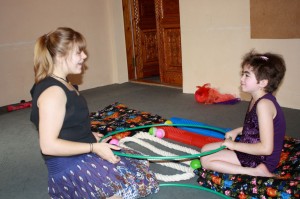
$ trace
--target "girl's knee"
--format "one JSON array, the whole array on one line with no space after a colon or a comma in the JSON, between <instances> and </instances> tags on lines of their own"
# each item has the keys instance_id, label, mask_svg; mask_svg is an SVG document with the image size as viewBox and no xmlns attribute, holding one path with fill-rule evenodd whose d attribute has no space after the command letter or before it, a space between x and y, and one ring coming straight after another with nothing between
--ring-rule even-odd
<instances>
[{"instance_id":1,"label":"girl's knee","mask_svg":"<svg viewBox=\"0 0 300 199\"><path fill-rule=\"evenodd\" d=\"M221 146L221 142L217 142L213 143L210 143L205 145L201 148L201 152L203 152L216 149L220 147Z\"/></svg>"},{"instance_id":2,"label":"girl's knee","mask_svg":"<svg viewBox=\"0 0 300 199\"><path fill-rule=\"evenodd\" d=\"M204 145L201 149L201 151L202 153L206 151L210 150L211 146L211 144L208 144Z\"/></svg>"},{"instance_id":3,"label":"girl's knee","mask_svg":"<svg viewBox=\"0 0 300 199\"><path fill-rule=\"evenodd\" d=\"M206 159L204 155L203 157L200 157L201 166L204 168L207 168L207 157Z\"/></svg>"},{"instance_id":4,"label":"girl's knee","mask_svg":"<svg viewBox=\"0 0 300 199\"><path fill-rule=\"evenodd\" d=\"M206 151L207 145L204 145L201 149L201 151L202 153Z\"/></svg>"},{"instance_id":5,"label":"girl's knee","mask_svg":"<svg viewBox=\"0 0 300 199\"><path fill-rule=\"evenodd\" d=\"M200 158L201 166L206 169L208 168L210 164L211 158L212 155L207 155L205 156L201 156Z\"/></svg>"}]
</instances>

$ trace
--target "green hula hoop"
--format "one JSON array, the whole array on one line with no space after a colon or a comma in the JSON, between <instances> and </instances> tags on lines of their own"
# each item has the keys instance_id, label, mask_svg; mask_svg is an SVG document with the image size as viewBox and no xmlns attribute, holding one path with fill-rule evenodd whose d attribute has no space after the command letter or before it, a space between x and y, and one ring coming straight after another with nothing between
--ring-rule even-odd
<instances>
[{"instance_id":1,"label":"green hula hoop","mask_svg":"<svg viewBox=\"0 0 300 199\"><path fill-rule=\"evenodd\" d=\"M142 155L130 154L122 153L117 151L113 151L114 154L120 156L131 158L141 159L154 160L170 160L187 159L191 159L212 154L222 150L227 147L223 146L219 147L219 148L212 150L196 154L189 155L175 156L146 156ZM100 142L107 137L123 132L136 130L140 129L153 127L160 126L179 126L190 127L206 129L213 130L224 134L226 133L223 129L215 127L213 127L202 125L180 124L152 124L154 125L149 125L141 126L130 128L120 130L109 133L101 138L99 142ZM204 187L189 184L169 183L163 183L159 186L162 187L181 187L190 188L207 191L222 197L223 198L229 199L231 198L223 194Z\"/></svg>"},{"instance_id":2,"label":"green hula hoop","mask_svg":"<svg viewBox=\"0 0 300 199\"><path fill-rule=\"evenodd\" d=\"M113 151L114 154L120 156L124 157L140 159L155 160L173 160L186 159L190 159L197 158L215 153L222 150L227 147L223 146L219 147L219 148L212 150L196 154L187 155L175 156L152 156L132 154L128 154L116 151ZM99 142L108 137L122 132L130 131L147 128L161 126L174 126L181 127L179 126L190 127L199 128L212 130L225 134L225 130L224 130L220 128L202 125L184 124L153 124L151 125L147 125L130 128L114 131L102 137Z\"/></svg>"},{"instance_id":3,"label":"green hula hoop","mask_svg":"<svg viewBox=\"0 0 300 199\"><path fill-rule=\"evenodd\" d=\"M174 156L150 156L144 155L128 154L116 151L112 152L116 155L131 158L141 159L154 160L171 160L188 159L192 159L197 158L208 155L215 153L224 149L225 147L226 146L222 146L216 149L200 153L188 155Z\"/></svg>"}]
</instances>

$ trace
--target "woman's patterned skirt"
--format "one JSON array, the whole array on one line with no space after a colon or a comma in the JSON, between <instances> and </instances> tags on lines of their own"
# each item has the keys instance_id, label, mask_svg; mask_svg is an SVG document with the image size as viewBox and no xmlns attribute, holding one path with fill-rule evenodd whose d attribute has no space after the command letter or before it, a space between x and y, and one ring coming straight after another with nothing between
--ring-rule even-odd
<instances>
[{"instance_id":1,"label":"woman's patterned skirt","mask_svg":"<svg viewBox=\"0 0 300 199\"><path fill-rule=\"evenodd\" d=\"M55 199L62 198L74 199L77 198L84 198L88 199L93 198L106 198L115 195L125 198L132 199L146 196L153 193L157 193L159 189L159 184L153 172L149 168L148 161L123 157L121 159L117 164L113 164L92 153L75 156L67 157L57 157L46 160L49 174L48 181L48 192L51 198ZM126 149L126 153L136 154L136 152Z\"/></svg>"}]
</instances>

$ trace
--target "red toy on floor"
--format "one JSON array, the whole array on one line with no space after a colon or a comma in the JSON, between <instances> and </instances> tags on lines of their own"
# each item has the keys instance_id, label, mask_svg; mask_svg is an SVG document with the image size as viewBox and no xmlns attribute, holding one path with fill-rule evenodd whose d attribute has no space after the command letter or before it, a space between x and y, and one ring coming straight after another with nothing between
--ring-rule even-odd
<instances>
[{"instance_id":1,"label":"red toy on floor","mask_svg":"<svg viewBox=\"0 0 300 199\"><path fill-rule=\"evenodd\" d=\"M12 105L8 105L7 107L7 111L9 112L22 109L28 108L32 106L32 105L31 101L27 102L24 100L20 100L22 101L18 104Z\"/></svg>"},{"instance_id":2,"label":"red toy on floor","mask_svg":"<svg viewBox=\"0 0 300 199\"><path fill-rule=\"evenodd\" d=\"M189 145L194 146L201 148L202 148L202 146L208 143L217 142L223 141L221 140L223 139L207 136L190 132L179 128L165 126L163 127L157 127L164 130L165 132L165 138L168 138L172 140L184 143Z\"/></svg>"}]
</instances>

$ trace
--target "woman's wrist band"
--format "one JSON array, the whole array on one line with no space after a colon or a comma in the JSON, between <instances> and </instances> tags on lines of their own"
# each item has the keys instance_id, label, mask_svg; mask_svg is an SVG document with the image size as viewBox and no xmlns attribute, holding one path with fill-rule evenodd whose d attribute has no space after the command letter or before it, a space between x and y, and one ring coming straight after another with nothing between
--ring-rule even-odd
<instances>
[{"instance_id":1,"label":"woman's wrist band","mask_svg":"<svg viewBox=\"0 0 300 199\"><path fill-rule=\"evenodd\" d=\"M93 143L90 143L90 153L94 152L93 151Z\"/></svg>"}]
</instances>

